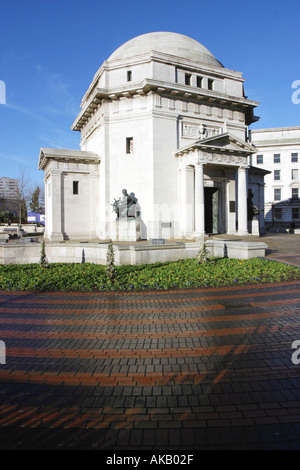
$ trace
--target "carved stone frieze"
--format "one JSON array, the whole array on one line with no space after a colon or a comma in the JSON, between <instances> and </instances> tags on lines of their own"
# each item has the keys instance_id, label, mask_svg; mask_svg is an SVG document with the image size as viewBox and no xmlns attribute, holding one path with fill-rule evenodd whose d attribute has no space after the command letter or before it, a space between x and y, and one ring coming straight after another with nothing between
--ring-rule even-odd
<instances>
[{"instance_id":1,"label":"carved stone frieze","mask_svg":"<svg viewBox=\"0 0 300 470\"><path fill-rule=\"evenodd\" d=\"M247 168L247 156L242 156L230 155L223 152L217 153L219 152L210 153L212 152L203 152L196 149L196 150L186 153L179 157L179 167L191 165L194 166L201 163L204 164L212 164L233 166L237 166Z\"/></svg>"},{"instance_id":2,"label":"carved stone frieze","mask_svg":"<svg viewBox=\"0 0 300 470\"><path fill-rule=\"evenodd\" d=\"M224 131L223 127L219 126L220 127L212 126L208 126L202 123L198 124L185 121L183 121L182 124L182 136L183 138L192 139L203 139L208 137L212 137L216 135L220 134Z\"/></svg>"}]
</instances>

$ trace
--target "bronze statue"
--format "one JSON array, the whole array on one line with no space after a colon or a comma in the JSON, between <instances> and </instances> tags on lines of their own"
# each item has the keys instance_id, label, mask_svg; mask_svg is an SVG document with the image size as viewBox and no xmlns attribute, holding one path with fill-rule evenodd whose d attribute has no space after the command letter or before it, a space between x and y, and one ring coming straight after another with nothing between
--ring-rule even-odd
<instances>
[{"instance_id":1,"label":"bronze statue","mask_svg":"<svg viewBox=\"0 0 300 470\"><path fill-rule=\"evenodd\" d=\"M124 195L117 200L115 198L113 205L112 203L113 209L116 213L118 219L123 218L135 218L139 215L139 211L135 211L137 203L136 205L137 200L136 199L133 195L133 193L129 194L128 193L126 189L123 189L121 194Z\"/></svg>"},{"instance_id":2,"label":"bronze statue","mask_svg":"<svg viewBox=\"0 0 300 470\"><path fill-rule=\"evenodd\" d=\"M260 215L259 214L260 212L258 208L254 205L252 199L254 195L251 191L247 200L248 217L248 221L252 221L254 216Z\"/></svg>"}]
</instances>

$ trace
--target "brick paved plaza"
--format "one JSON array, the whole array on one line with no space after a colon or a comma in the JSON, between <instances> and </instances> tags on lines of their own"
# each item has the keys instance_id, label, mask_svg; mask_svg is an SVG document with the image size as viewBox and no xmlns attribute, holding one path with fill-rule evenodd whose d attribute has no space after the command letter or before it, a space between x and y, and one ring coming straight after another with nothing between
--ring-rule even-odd
<instances>
[{"instance_id":1,"label":"brick paved plaza","mask_svg":"<svg viewBox=\"0 0 300 470\"><path fill-rule=\"evenodd\" d=\"M300 365L292 363L292 342L300 339L300 281L265 286L126 293L84 293L80 294L1 292L0 297L1 339L6 345L6 364L0 365L0 449L65 449L136 450L267 449L300 449Z\"/></svg>"}]
</instances>

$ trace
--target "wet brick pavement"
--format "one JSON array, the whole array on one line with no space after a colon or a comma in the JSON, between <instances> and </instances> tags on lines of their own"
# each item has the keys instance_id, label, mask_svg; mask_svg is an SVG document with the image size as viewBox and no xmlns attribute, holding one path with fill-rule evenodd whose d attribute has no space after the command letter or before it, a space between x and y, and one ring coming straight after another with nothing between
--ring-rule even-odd
<instances>
[{"instance_id":1,"label":"wet brick pavement","mask_svg":"<svg viewBox=\"0 0 300 470\"><path fill-rule=\"evenodd\" d=\"M0 364L0 449L41 449L160 450L265 449L300 449L300 365L292 363L292 343L300 338L300 281L266 286L181 290L155 292L80 294L1 292L0 297L0 339L6 343L6 364Z\"/></svg>"}]
</instances>

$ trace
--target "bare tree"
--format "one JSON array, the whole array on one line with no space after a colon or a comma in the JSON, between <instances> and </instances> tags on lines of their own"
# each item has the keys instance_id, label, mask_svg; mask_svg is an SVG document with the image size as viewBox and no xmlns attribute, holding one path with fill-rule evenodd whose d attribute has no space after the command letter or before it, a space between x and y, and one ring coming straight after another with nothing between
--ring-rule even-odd
<instances>
[{"instance_id":1,"label":"bare tree","mask_svg":"<svg viewBox=\"0 0 300 470\"><path fill-rule=\"evenodd\" d=\"M28 176L26 172L26 168L23 167L25 166L20 166L19 169L19 180L18 203L18 211L19 223L21 226L21 223L27 222L27 205L29 201L31 192L30 185L30 181Z\"/></svg>"}]
</instances>

